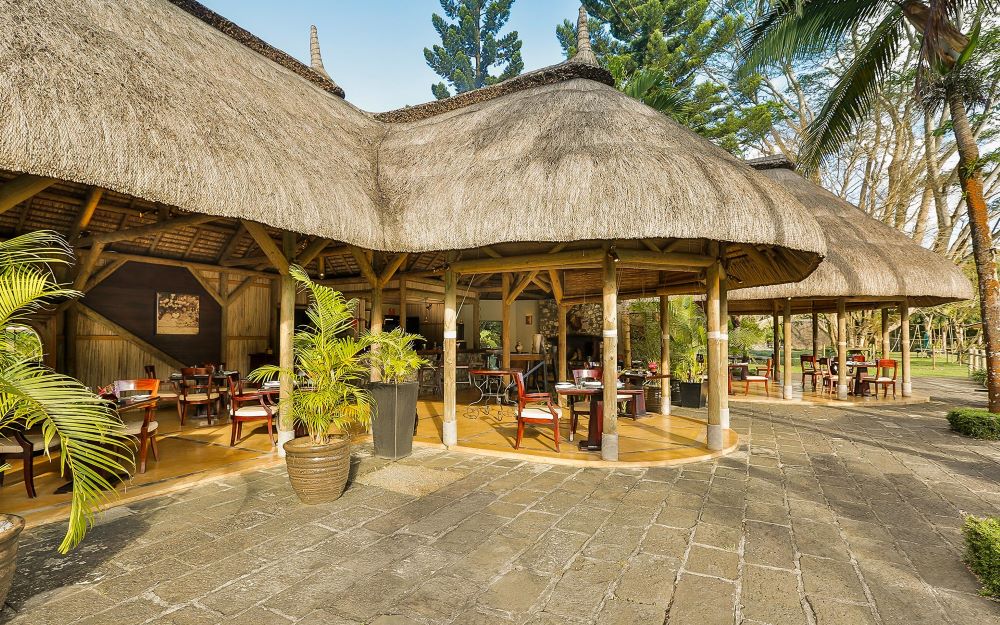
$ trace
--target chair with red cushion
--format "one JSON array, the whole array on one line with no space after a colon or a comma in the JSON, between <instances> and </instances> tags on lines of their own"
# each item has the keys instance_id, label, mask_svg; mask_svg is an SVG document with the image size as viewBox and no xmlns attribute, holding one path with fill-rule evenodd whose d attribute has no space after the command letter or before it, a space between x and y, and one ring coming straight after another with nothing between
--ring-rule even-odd
<instances>
[{"instance_id":1,"label":"chair with red cushion","mask_svg":"<svg viewBox=\"0 0 1000 625\"><path fill-rule=\"evenodd\" d=\"M154 419L158 403L154 402L145 406L143 420L133 420L123 419L127 434L138 439L139 459L138 468L140 474L146 471L147 450L151 447L154 460L158 460L158 450L156 438L159 423ZM137 379L135 380L116 380L113 385L115 399L121 400L132 394L147 393L157 399L160 381L156 379Z\"/></svg>"},{"instance_id":2,"label":"chair with red cushion","mask_svg":"<svg viewBox=\"0 0 1000 625\"><path fill-rule=\"evenodd\" d=\"M523 374L515 371L514 376L517 389L517 433L515 449L519 449L522 439L525 424L547 425L552 427L556 451L560 452L560 432L559 432L561 412L560 408L554 404L550 393L526 393Z\"/></svg>"}]
</instances>

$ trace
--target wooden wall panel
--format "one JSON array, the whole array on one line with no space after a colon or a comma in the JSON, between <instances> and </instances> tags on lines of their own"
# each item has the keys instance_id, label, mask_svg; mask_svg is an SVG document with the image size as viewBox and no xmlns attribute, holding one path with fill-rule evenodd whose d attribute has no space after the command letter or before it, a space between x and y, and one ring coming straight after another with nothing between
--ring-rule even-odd
<instances>
[{"instance_id":1,"label":"wooden wall panel","mask_svg":"<svg viewBox=\"0 0 1000 625\"><path fill-rule=\"evenodd\" d=\"M249 354L266 351L268 345L271 291L269 280L259 279L236 299L229 303L228 314L229 340L225 356L226 368L240 371L245 376L249 371ZM230 291L236 288L242 280L230 282Z\"/></svg>"},{"instance_id":2,"label":"wooden wall panel","mask_svg":"<svg viewBox=\"0 0 1000 625\"><path fill-rule=\"evenodd\" d=\"M144 365L153 364L156 368L158 378L165 378L173 369L172 365L155 358L131 342L116 335L114 330L81 314L78 326L78 365L80 381L92 388L107 385L117 379L129 379L143 377Z\"/></svg>"}]
</instances>

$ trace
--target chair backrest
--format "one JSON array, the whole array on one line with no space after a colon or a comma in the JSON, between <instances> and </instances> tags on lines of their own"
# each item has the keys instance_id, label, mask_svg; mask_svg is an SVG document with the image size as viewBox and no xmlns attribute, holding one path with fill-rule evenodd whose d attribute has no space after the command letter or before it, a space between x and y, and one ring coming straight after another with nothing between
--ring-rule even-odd
<instances>
[{"instance_id":1,"label":"chair backrest","mask_svg":"<svg viewBox=\"0 0 1000 625\"><path fill-rule=\"evenodd\" d=\"M812 371L816 369L816 364L817 360L815 356L810 354L804 354L800 356L800 365L803 371Z\"/></svg>"},{"instance_id":2,"label":"chair backrest","mask_svg":"<svg viewBox=\"0 0 1000 625\"><path fill-rule=\"evenodd\" d=\"M150 395L157 396L160 382L158 379L136 379L132 380L116 380L113 384L115 397L122 398L124 393L141 393L148 392Z\"/></svg>"},{"instance_id":3,"label":"chair backrest","mask_svg":"<svg viewBox=\"0 0 1000 625\"><path fill-rule=\"evenodd\" d=\"M572 371L573 378L575 384L580 384L582 381L590 379L595 380L602 380L602 369L598 368L592 368L590 369L576 369Z\"/></svg>"},{"instance_id":4,"label":"chair backrest","mask_svg":"<svg viewBox=\"0 0 1000 625\"><path fill-rule=\"evenodd\" d=\"M880 370L891 369L892 373L891 375L893 380L895 380L897 375L897 361L894 359L879 359L877 363L877 369Z\"/></svg>"},{"instance_id":5,"label":"chair backrest","mask_svg":"<svg viewBox=\"0 0 1000 625\"><path fill-rule=\"evenodd\" d=\"M158 379L156 372L155 365L148 364L144 366L144 374L146 378L153 379Z\"/></svg>"},{"instance_id":6,"label":"chair backrest","mask_svg":"<svg viewBox=\"0 0 1000 625\"><path fill-rule=\"evenodd\" d=\"M862 353L858 353L850 357L850 361L851 360L855 362L864 362L867 360L866 356Z\"/></svg>"},{"instance_id":7,"label":"chair backrest","mask_svg":"<svg viewBox=\"0 0 1000 625\"><path fill-rule=\"evenodd\" d=\"M196 392L203 390L210 392L214 392L214 377L213 379L214 368L202 367L188 367L180 369L181 379L181 390L186 395L192 388Z\"/></svg>"},{"instance_id":8,"label":"chair backrest","mask_svg":"<svg viewBox=\"0 0 1000 625\"><path fill-rule=\"evenodd\" d=\"M513 373L513 377L516 385L517 393L519 404L523 403L526 393L526 389L524 379L524 374L518 371Z\"/></svg>"},{"instance_id":9,"label":"chair backrest","mask_svg":"<svg viewBox=\"0 0 1000 625\"><path fill-rule=\"evenodd\" d=\"M766 362L766 369L762 374L758 369L758 374L768 378L770 378L772 373L773 367L773 358L768 358Z\"/></svg>"}]
</instances>

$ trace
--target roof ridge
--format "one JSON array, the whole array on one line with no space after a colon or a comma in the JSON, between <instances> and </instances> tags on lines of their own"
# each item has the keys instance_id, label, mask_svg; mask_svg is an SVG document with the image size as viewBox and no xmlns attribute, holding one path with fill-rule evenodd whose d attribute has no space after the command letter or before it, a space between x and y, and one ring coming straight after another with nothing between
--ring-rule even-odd
<instances>
[{"instance_id":1,"label":"roof ridge","mask_svg":"<svg viewBox=\"0 0 1000 625\"><path fill-rule=\"evenodd\" d=\"M788 169L794 171L796 170L796 163L782 153L778 155L770 155L746 160L745 162L757 170L778 169Z\"/></svg>"},{"instance_id":2,"label":"roof ridge","mask_svg":"<svg viewBox=\"0 0 1000 625\"><path fill-rule=\"evenodd\" d=\"M341 98L345 97L345 91L329 77L304 64L287 53L269 44L252 33L203 5L195 0L167 0L172 4L226 35L246 47L293 72L324 90Z\"/></svg>"}]
</instances>

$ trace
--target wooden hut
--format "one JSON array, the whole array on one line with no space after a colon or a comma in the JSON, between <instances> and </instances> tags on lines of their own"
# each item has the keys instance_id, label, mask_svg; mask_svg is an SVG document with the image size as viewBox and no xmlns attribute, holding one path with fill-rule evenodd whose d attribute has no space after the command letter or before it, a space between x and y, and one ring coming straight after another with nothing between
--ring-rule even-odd
<instances>
[{"instance_id":1,"label":"wooden hut","mask_svg":"<svg viewBox=\"0 0 1000 625\"><path fill-rule=\"evenodd\" d=\"M912 389L910 372L909 307L928 306L974 298L973 287L960 268L947 259L917 243L894 228L873 218L859 208L796 173L794 163L782 156L772 156L749 161L753 167L794 195L816 218L827 238L827 254L815 272L800 282L732 290L728 304L730 313L772 314L775 321L774 334L778 336L778 316L782 315L784 335L783 394L790 399L792 384L791 319L794 314L812 314L813 354L818 351L818 313L836 312L838 329L838 395L842 400L847 394L847 371L846 310L882 309L881 346L883 357L888 358L890 308L898 307L901 318L901 352L902 396L910 396ZM778 362L779 355L776 347L773 361Z\"/></svg>"},{"instance_id":2,"label":"wooden hut","mask_svg":"<svg viewBox=\"0 0 1000 625\"><path fill-rule=\"evenodd\" d=\"M792 195L728 153L613 88L610 74L595 63L581 10L580 53L571 60L445 100L375 115L350 105L323 65L315 32L311 33L312 68L299 62L192 0L143 0L113 4L97 0L3 1L0 82L0 230L5 234L46 227L68 234L81 257L74 284L89 293L80 306L69 305L51 320L53 341L66 344L59 364L91 383L135 374L140 360L174 367L182 360L164 349L161 341L98 313L101 285L120 284L129 265L141 263L146 276L127 276L130 284L168 285L155 271L187 271L218 311L218 329L198 341L218 346L220 357L243 368L270 343L288 365L296 295L287 271L290 262L368 302L371 329L380 330L386 300L400 304L431 295L441 300L445 374L445 444L455 443L456 300L460 296L499 296L506 310L521 293L536 292L568 305L583 298L601 298L605 307L605 379L616 380L616 301L637 294L708 293L712 369L708 443L717 450L728 425L722 326L726 283L758 286L802 280L818 266L827 245L818 224ZM614 384L607 384L604 458L617 457ZM134 293L118 292L117 307L143 310ZM125 341L114 349L89 349L104 335Z\"/></svg>"}]
</instances>

